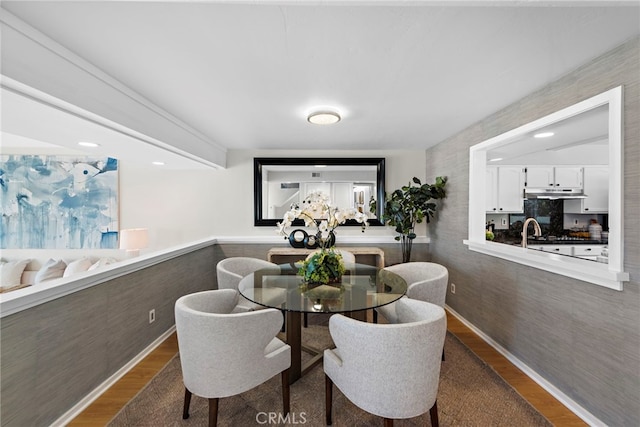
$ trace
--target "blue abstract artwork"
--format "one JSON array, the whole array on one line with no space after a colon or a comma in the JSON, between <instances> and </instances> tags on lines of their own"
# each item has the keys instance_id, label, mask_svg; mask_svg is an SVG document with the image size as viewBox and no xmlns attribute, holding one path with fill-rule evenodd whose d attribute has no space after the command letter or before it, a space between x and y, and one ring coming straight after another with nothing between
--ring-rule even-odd
<instances>
[{"instance_id":1,"label":"blue abstract artwork","mask_svg":"<svg viewBox=\"0 0 640 427\"><path fill-rule=\"evenodd\" d=\"M0 155L0 184L1 208L0 249L81 249L85 248L104 249L114 249L118 247L118 160L113 158L100 158L30 155Z\"/></svg>"}]
</instances>

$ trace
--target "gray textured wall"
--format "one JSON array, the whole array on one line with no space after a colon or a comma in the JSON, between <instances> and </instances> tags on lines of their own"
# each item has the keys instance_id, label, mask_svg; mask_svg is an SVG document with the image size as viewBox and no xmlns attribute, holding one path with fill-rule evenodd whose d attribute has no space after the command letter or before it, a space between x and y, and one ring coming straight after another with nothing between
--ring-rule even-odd
<instances>
[{"instance_id":1,"label":"gray textured wall","mask_svg":"<svg viewBox=\"0 0 640 427\"><path fill-rule=\"evenodd\" d=\"M0 416L2 426L48 426L175 324L173 311L175 300L185 294L213 288L215 284L215 254L212 246L167 261L3 318L1 326L0 372L2 380L0 386L1 399ZM148 311L155 308L156 322L148 324Z\"/></svg>"},{"instance_id":2,"label":"gray textured wall","mask_svg":"<svg viewBox=\"0 0 640 427\"><path fill-rule=\"evenodd\" d=\"M215 266L220 259L232 256L250 256L266 259L267 251L275 245L229 244L211 246L3 318L0 327L0 395L0 426L47 426L56 420L144 349L174 324L174 302L182 295L203 290L217 288ZM387 265L401 262L400 244L375 245L384 249ZM428 260L428 244L416 244L413 253L412 260ZM151 326L148 322L149 309L156 309L156 320Z\"/></svg>"},{"instance_id":3,"label":"gray textured wall","mask_svg":"<svg viewBox=\"0 0 640 427\"><path fill-rule=\"evenodd\" d=\"M439 175L449 176L448 193L437 221L432 226L432 259L449 267L451 282L456 283L456 294L447 293L447 304L598 418L610 426L640 426L640 296L639 289L640 267L640 39L635 38L514 104L470 127L427 151L427 180ZM632 277L621 292L470 251L462 242L468 234L469 147L490 138L619 85L624 85L624 199L625 269Z\"/></svg>"}]
</instances>

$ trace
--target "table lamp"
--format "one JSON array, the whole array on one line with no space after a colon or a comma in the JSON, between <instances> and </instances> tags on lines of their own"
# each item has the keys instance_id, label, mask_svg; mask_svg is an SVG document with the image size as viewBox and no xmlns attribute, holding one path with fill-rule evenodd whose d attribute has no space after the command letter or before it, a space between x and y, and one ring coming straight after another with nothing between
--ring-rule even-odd
<instances>
[{"instance_id":1,"label":"table lamp","mask_svg":"<svg viewBox=\"0 0 640 427\"><path fill-rule=\"evenodd\" d=\"M140 249L146 248L148 245L148 229L144 228L136 228L134 229L127 229L121 230L119 239L120 241L120 249L125 249L129 257L135 257L139 255Z\"/></svg>"}]
</instances>

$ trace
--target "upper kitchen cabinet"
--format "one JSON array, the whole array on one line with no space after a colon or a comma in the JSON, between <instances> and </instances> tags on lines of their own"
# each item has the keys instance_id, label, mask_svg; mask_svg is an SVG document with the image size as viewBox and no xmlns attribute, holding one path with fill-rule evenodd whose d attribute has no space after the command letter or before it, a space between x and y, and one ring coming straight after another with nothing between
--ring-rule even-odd
<instances>
[{"instance_id":1,"label":"upper kitchen cabinet","mask_svg":"<svg viewBox=\"0 0 640 427\"><path fill-rule=\"evenodd\" d=\"M608 213L609 201L609 168L606 166L590 166L584 167L583 176L583 187L586 198L582 199L564 200L564 213Z\"/></svg>"},{"instance_id":2,"label":"upper kitchen cabinet","mask_svg":"<svg viewBox=\"0 0 640 427\"><path fill-rule=\"evenodd\" d=\"M516 166L502 166L498 167L486 167L486 212L491 213L521 213L524 211L523 196L524 172L522 167Z\"/></svg>"},{"instance_id":3,"label":"upper kitchen cabinet","mask_svg":"<svg viewBox=\"0 0 640 427\"><path fill-rule=\"evenodd\" d=\"M547 188L551 187L564 188L582 188L583 184L581 167L549 166L528 166L526 169L526 187L531 188Z\"/></svg>"}]
</instances>

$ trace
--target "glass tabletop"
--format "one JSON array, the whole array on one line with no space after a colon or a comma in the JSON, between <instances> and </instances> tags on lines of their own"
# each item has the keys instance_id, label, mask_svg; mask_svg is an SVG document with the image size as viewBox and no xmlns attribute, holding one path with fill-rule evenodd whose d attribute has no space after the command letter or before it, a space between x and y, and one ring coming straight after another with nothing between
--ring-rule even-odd
<instances>
[{"instance_id":1,"label":"glass tabletop","mask_svg":"<svg viewBox=\"0 0 640 427\"><path fill-rule=\"evenodd\" d=\"M347 267L347 271L340 282L326 285L315 286L303 283L302 277L297 275L298 268L294 265L288 264L283 264L275 268L259 270L243 278L239 285L239 292L247 299L263 306L288 311L314 313L343 313L374 308L385 305L397 300L405 294L407 289L407 283L395 273L369 265L359 264L353 264Z\"/></svg>"}]
</instances>

